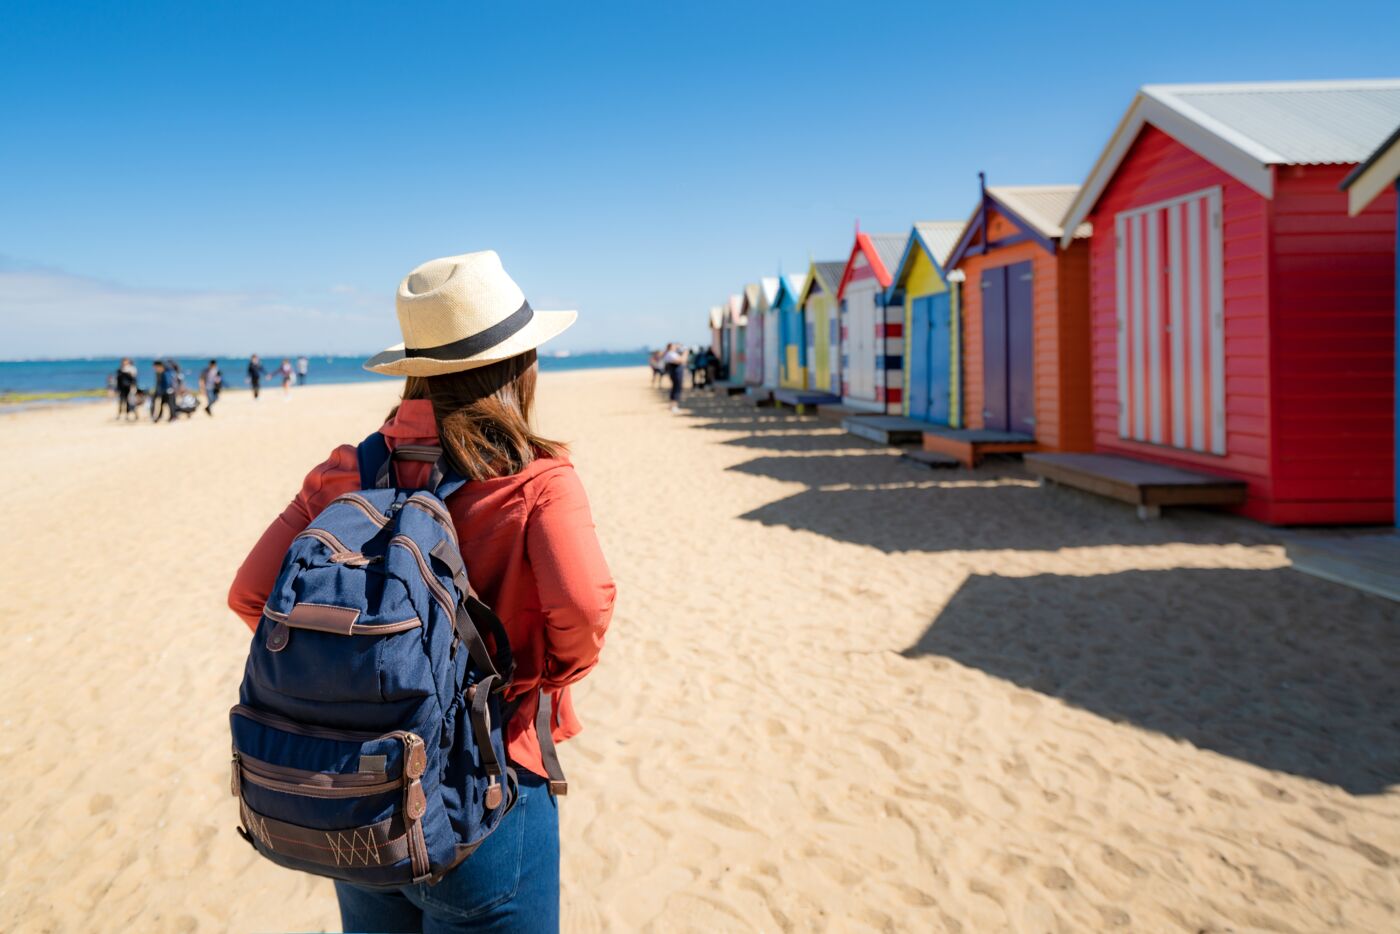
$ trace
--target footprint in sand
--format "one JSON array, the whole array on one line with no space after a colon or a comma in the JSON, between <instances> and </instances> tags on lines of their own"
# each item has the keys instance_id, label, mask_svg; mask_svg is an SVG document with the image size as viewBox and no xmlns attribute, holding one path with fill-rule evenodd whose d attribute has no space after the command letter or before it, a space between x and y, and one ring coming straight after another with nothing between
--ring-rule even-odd
<instances>
[{"instance_id":1,"label":"footprint in sand","mask_svg":"<svg viewBox=\"0 0 1400 934\"><path fill-rule=\"evenodd\" d=\"M1112 846L1104 846L1102 855L1103 863L1123 875L1138 878L1145 877L1148 873L1143 867Z\"/></svg>"},{"instance_id":2,"label":"footprint in sand","mask_svg":"<svg viewBox=\"0 0 1400 934\"><path fill-rule=\"evenodd\" d=\"M1075 884L1073 877L1063 868L1055 866L1047 866L1037 870L1036 875L1041 884L1050 890L1063 891L1073 888Z\"/></svg>"},{"instance_id":3,"label":"footprint in sand","mask_svg":"<svg viewBox=\"0 0 1400 934\"><path fill-rule=\"evenodd\" d=\"M1348 846L1373 864L1381 868L1387 868L1395 861L1391 855L1372 844L1353 836L1349 836Z\"/></svg>"},{"instance_id":4,"label":"footprint in sand","mask_svg":"<svg viewBox=\"0 0 1400 934\"><path fill-rule=\"evenodd\" d=\"M1255 782L1257 790L1267 799L1284 803L1294 803L1297 799L1290 793L1284 789L1265 781L1259 780Z\"/></svg>"},{"instance_id":5,"label":"footprint in sand","mask_svg":"<svg viewBox=\"0 0 1400 934\"><path fill-rule=\"evenodd\" d=\"M1131 916L1121 909L1110 906L1095 906L1101 918L1104 928L1128 928L1131 924Z\"/></svg>"},{"instance_id":6,"label":"footprint in sand","mask_svg":"<svg viewBox=\"0 0 1400 934\"><path fill-rule=\"evenodd\" d=\"M110 809L114 804L114 800L113 796L106 794L96 794L89 800L89 815L96 815L104 812Z\"/></svg>"}]
</instances>

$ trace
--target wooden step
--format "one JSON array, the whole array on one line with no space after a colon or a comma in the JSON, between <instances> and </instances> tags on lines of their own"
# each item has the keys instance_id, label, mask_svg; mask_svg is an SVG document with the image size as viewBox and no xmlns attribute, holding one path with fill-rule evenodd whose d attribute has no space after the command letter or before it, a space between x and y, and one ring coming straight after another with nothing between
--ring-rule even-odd
<instances>
[{"instance_id":1,"label":"wooden step","mask_svg":"<svg viewBox=\"0 0 1400 934\"><path fill-rule=\"evenodd\" d=\"M1120 455L1069 453L1026 454L1024 459L1027 469L1044 479L1136 505L1140 519L1159 518L1162 506L1197 505L1240 505L1246 500L1246 485L1244 481L1209 473L1187 470Z\"/></svg>"},{"instance_id":2,"label":"wooden step","mask_svg":"<svg viewBox=\"0 0 1400 934\"><path fill-rule=\"evenodd\" d=\"M776 405L794 411L800 415L816 415L821 406L839 403L839 397L829 393L816 390L785 388L779 388L773 391L773 398Z\"/></svg>"},{"instance_id":3,"label":"wooden step","mask_svg":"<svg viewBox=\"0 0 1400 934\"><path fill-rule=\"evenodd\" d=\"M939 426L926 426L922 436L922 448L926 451L954 457L966 467L973 468L988 454L1023 453L1036 450L1037 445L1035 438L1029 435L982 429L962 429Z\"/></svg>"},{"instance_id":4,"label":"wooden step","mask_svg":"<svg viewBox=\"0 0 1400 934\"><path fill-rule=\"evenodd\" d=\"M843 430L850 434L882 444L891 445L916 445L921 442L924 430L929 427L928 423L919 421L896 415L865 414L848 416L842 420Z\"/></svg>"}]
</instances>

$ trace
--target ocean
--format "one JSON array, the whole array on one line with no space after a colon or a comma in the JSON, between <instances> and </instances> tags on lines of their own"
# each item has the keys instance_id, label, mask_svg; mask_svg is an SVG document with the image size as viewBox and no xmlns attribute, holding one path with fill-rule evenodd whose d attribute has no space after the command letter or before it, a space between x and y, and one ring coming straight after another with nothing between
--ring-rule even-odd
<instances>
[{"instance_id":1,"label":"ocean","mask_svg":"<svg viewBox=\"0 0 1400 934\"><path fill-rule=\"evenodd\" d=\"M101 393L120 362L120 357L59 360L22 361L0 361L0 402L17 401L31 402L70 397L78 393ZM647 350L583 353L560 356L541 356L539 362L542 372L611 367L645 366L649 360ZM389 379L363 370L363 356L310 356L307 384L357 382ZM218 357L227 390L246 387L247 357ZM188 379L194 382L209 357L176 357ZM154 381L151 357L132 358L138 367L140 386L149 387ZM264 386L281 385L270 371L280 365L282 357L264 355L262 362L267 373Z\"/></svg>"}]
</instances>

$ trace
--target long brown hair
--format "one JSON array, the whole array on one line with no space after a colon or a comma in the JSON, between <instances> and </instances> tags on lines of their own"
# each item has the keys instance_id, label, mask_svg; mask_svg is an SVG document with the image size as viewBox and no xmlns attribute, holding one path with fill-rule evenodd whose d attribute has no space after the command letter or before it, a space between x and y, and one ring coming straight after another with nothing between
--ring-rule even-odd
<instances>
[{"instance_id":1,"label":"long brown hair","mask_svg":"<svg viewBox=\"0 0 1400 934\"><path fill-rule=\"evenodd\" d=\"M536 384L536 351L531 351L477 368L441 375L406 378L402 400L426 399L432 403L441 445L451 465L466 478L476 481L516 474L538 457L558 457L567 450L564 444L537 435L530 424ZM393 418L399 409L396 405L388 417Z\"/></svg>"}]
</instances>

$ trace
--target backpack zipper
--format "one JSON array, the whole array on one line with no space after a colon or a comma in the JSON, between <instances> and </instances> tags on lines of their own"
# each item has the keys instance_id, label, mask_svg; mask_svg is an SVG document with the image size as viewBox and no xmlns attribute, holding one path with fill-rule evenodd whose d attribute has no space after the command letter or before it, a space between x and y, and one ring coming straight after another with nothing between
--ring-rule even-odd
<instances>
[{"instance_id":1,"label":"backpack zipper","mask_svg":"<svg viewBox=\"0 0 1400 934\"><path fill-rule=\"evenodd\" d=\"M406 504L415 506L421 510L429 513L449 534L452 540L456 542L456 532L450 514L440 502L434 498L422 493L415 493L407 499Z\"/></svg>"},{"instance_id":2,"label":"backpack zipper","mask_svg":"<svg viewBox=\"0 0 1400 934\"><path fill-rule=\"evenodd\" d=\"M350 551L334 534L319 528L308 528L295 536L294 540L305 538L313 538L328 546L334 554L344 554Z\"/></svg>"},{"instance_id":3,"label":"backpack zipper","mask_svg":"<svg viewBox=\"0 0 1400 934\"><path fill-rule=\"evenodd\" d=\"M390 547L396 543L401 544L411 552L416 560L423 580L435 597L441 608L448 619L453 619L455 615L452 608L455 602L432 571L430 566L417 543L407 535L400 534L392 537L389 542Z\"/></svg>"},{"instance_id":4,"label":"backpack zipper","mask_svg":"<svg viewBox=\"0 0 1400 934\"><path fill-rule=\"evenodd\" d=\"M388 525L391 520L376 508L362 496L356 493L347 493L336 498L331 504L343 502L353 505L363 512L373 522L382 528Z\"/></svg>"},{"instance_id":5,"label":"backpack zipper","mask_svg":"<svg viewBox=\"0 0 1400 934\"><path fill-rule=\"evenodd\" d=\"M405 785L402 778L389 780L373 775L322 773L271 765L235 751L234 759L242 781L271 790L305 797L326 798L362 797L397 790ZM355 780L373 777L378 780L368 782Z\"/></svg>"}]
</instances>

